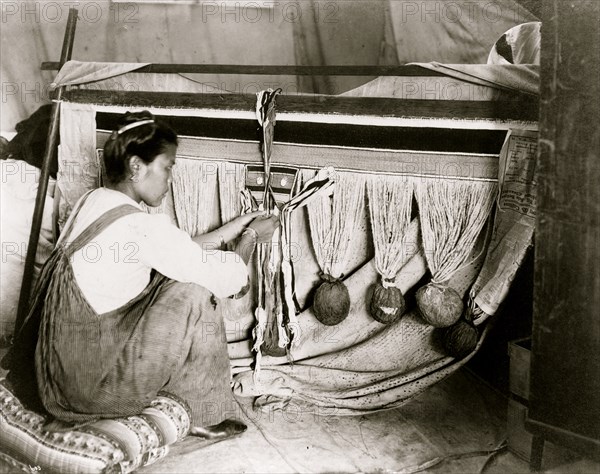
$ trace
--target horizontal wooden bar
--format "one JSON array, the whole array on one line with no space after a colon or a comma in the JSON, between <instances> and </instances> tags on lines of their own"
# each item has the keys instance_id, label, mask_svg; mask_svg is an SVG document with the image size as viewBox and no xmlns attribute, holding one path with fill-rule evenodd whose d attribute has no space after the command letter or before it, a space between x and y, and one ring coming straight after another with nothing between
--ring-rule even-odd
<instances>
[{"instance_id":1,"label":"horizontal wooden bar","mask_svg":"<svg viewBox=\"0 0 600 474\"><path fill-rule=\"evenodd\" d=\"M166 64L159 63L147 65L132 72L155 73L222 74L289 76L305 75L310 76L395 76L420 76L424 77L437 76L444 76L444 74L414 65L381 66L353 65L311 66L287 65L239 65L217 64ZM42 62L41 70L58 70L59 62Z\"/></svg>"},{"instance_id":2,"label":"horizontal wooden bar","mask_svg":"<svg viewBox=\"0 0 600 474\"><path fill-rule=\"evenodd\" d=\"M299 168L316 169L332 165L336 170L380 174L405 175L424 178L490 181L496 181L498 174L498 155L463 154L459 153L419 152L400 150L380 150L357 148L294 144L273 142L271 165L290 166ZM234 162L248 164L262 164L262 156L258 141L243 141L189 137L179 137L177 156L182 158ZM109 137L109 132L97 131L97 147L102 148Z\"/></svg>"},{"instance_id":3,"label":"horizontal wooden bar","mask_svg":"<svg viewBox=\"0 0 600 474\"><path fill-rule=\"evenodd\" d=\"M543 422L527 417L525 421L525 428L532 434L543 437L546 440L571 449L585 456L593 459L597 462L600 462L600 440L587 437L559 427L547 424Z\"/></svg>"},{"instance_id":4,"label":"horizontal wooden bar","mask_svg":"<svg viewBox=\"0 0 600 474\"><path fill-rule=\"evenodd\" d=\"M318 95L279 95L277 99L278 120L286 120L286 113L301 118L296 121L315 121L319 117L365 117L371 121L377 118L413 118L439 120L453 128L452 123L458 128L466 128L459 121L501 121L536 122L538 117L538 100L534 97L522 97L518 100L496 101L467 101L399 99L376 97L349 97ZM179 93L165 92L115 91L75 89L67 92L66 99L71 102L142 108L168 108L204 110L217 110L223 112L245 111L247 116L239 116L235 118L253 118L255 113L256 95L252 94Z\"/></svg>"}]
</instances>

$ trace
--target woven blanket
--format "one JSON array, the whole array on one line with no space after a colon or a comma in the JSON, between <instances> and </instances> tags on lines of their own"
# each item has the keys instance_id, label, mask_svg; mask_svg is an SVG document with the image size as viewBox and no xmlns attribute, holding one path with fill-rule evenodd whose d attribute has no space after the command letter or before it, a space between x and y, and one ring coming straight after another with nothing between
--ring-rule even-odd
<instances>
[{"instance_id":1,"label":"woven blanket","mask_svg":"<svg viewBox=\"0 0 600 474\"><path fill-rule=\"evenodd\" d=\"M168 396L159 396L138 415L124 418L101 420L81 428L65 432L48 431L44 428L46 421L45 417L26 409L6 386L4 379L0 382L0 458L16 469L31 473L32 469L52 473L127 473L160 460L168 454L170 445L186 437L190 427L190 415L186 406L180 401Z\"/></svg>"}]
</instances>

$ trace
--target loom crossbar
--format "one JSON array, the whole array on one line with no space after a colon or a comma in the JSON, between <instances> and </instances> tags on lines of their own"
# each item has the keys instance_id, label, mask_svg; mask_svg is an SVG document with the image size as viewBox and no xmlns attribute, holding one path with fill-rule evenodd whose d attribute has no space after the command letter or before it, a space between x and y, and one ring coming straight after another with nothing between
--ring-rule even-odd
<instances>
[{"instance_id":1,"label":"loom crossbar","mask_svg":"<svg viewBox=\"0 0 600 474\"><path fill-rule=\"evenodd\" d=\"M217 64L169 64L157 63L144 66L134 71L144 73L203 74L231 74L284 76L289 75L300 76L304 75L343 76L378 76L433 77L444 76L444 74L415 65L382 66L352 65L309 66L295 65L239 65ZM60 70L58 62L42 62L41 70Z\"/></svg>"},{"instance_id":2,"label":"loom crossbar","mask_svg":"<svg viewBox=\"0 0 600 474\"><path fill-rule=\"evenodd\" d=\"M449 128L479 128L504 129L527 126L535 128L538 116L538 100L534 97L524 96L517 100L493 101L429 100L399 99L376 97L347 97L320 95L281 95L277 100L278 120L306 121L336 123L359 123L375 125L401 124L418 127L429 126ZM130 91L111 91L87 89L72 89L66 93L66 99L72 102L96 104L107 106L124 106L140 108L169 108L182 109L182 113L190 115L250 119L254 119L256 98L254 94L185 93Z\"/></svg>"}]
</instances>

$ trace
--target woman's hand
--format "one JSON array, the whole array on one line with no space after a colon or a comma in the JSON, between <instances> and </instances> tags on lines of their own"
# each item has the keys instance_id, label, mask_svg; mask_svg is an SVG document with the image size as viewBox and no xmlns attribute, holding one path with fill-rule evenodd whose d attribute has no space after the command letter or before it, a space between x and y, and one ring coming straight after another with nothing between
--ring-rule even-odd
<instances>
[{"instance_id":1,"label":"woman's hand","mask_svg":"<svg viewBox=\"0 0 600 474\"><path fill-rule=\"evenodd\" d=\"M256 218L259 217L264 216L264 211L255 211L244 214L241 215L235 218L230 221L229 225L232 225L234 229L233 232L238 235Z\"/></svg>"},{"instance_id":2,"label":"woman's hand","mask_svg":"<svg viewBox=\"0 0 600 474\"><path fill-rule=\"evenodd\" d=\"M254 220L247 226L257 232L257 243L265 243L270 242L273 234L275 230L279 227L280 223L279 218L274 215L268 216L264 216L264 213L260 212L258 217L254 218Z\"/></svg>"},{"instance_id":3,"label":"woman's hand","mask_svg":"<svg viewBox=\"0 0 600 474\"><path fill-rule=\"evenodd\" d=\"M237 243L235 251L239 254L244 262L248 264L257 244L270 242L274 232L279 226L279 218L276 216L265 216L263 212L259 212L258 214L247 227L250 231L245 231L241 234L241 238Z\"/></svg>"},{"instance_id":4,"label":"woman's hand","mask_svg":"<svg viewBox=\"0 0 600 474\"><path fill-rule=\"evenodd\" d=\"M223 226L208 233L196 236L192 238L197 244L203 247L210 245L211 248L222 247L223 244L231 242L238 238L253 220L264 215L264 211L257 211L241 215L233 219Z\"/></svg>"}]
</instances>

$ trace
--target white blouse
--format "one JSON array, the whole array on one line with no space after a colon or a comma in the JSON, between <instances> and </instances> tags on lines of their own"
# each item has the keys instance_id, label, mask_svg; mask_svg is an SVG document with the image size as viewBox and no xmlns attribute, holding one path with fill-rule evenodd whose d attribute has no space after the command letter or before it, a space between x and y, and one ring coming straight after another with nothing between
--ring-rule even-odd
<instances>
[{"instance_id":1,"label":"white blouse","mask_svg":"<svg viewBox=\"0 0 600 474\"><path fill-rule=\"evenodd\" d=\"M73 254L71 262L78 286L93 309L99 314L111 311L123 305L138 295L148 285L152 268L175 281L195 283L204 287L220 298L236 294L247 284L248 276L247 267L239 255L233 252L224 252L216 249L218 244L203 249L191 239L189 235L171 223L168 216L161 214L148 214L142 211L121 217L94 238L85 246ZM105 188L100 188L91 192L77 217L68 241L73 241L81 232L105 212L123 204L129 204L141 209L135 201L123 193Z\"/></svg>"}]
</instances>

